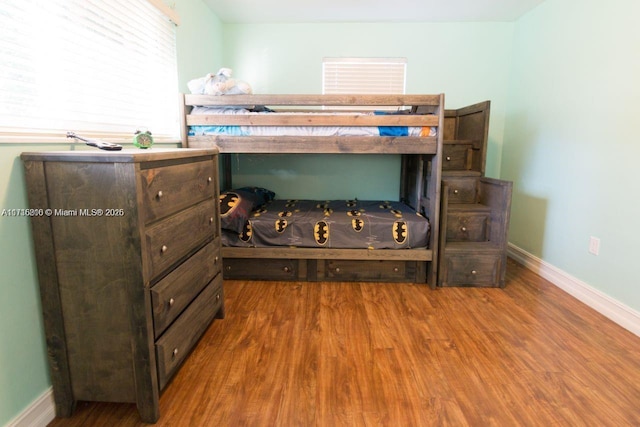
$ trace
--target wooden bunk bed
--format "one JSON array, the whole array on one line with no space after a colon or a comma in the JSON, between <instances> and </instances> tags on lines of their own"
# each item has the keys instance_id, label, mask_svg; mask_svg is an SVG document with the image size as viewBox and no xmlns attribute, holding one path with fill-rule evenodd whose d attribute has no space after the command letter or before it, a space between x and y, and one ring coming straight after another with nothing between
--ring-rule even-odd
<instances>
[{"instance_id":1,"label":"wooden bunk bed","mask_svg":"<svg viewBox=\"0 0 640 427\"><path fill-rule=\"evenodd\" d=\"M192 148L217 147L221 154L221 191L233 189L230 154L242 153L283 154L401 154L401 173L398 200L428 220L430 228L425 246L407 249L394 249L303 247L222 247L225 279L244 279L314 281L371 281L428 283L433 288L437 282L437 250L440 204L441 163L440 158L443 144L444 94L432 95L228 95L224 96L182 95L183 120L182 146ZM355 129L355 134L341 131L334 133L291 135L286 131L297 127L331 129ZM223 133L207 134L206 129L223 127ZM243 110L241 114L228 114L230 108ZM371 110L385 110L374 114Z\"/></svg>"}]
</instances>

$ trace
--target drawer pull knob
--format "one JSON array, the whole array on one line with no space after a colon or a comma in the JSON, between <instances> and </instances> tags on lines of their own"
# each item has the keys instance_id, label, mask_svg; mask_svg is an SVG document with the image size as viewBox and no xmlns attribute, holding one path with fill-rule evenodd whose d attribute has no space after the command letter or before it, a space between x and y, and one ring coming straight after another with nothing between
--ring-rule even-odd
<instances>
[{"instance_id":1,"label":"drawer pull knob","mask_svg":"<svg viewBox=\"0 0 640 427\"><path fill-rule=\"evenodd\" d=\"M219 257L217 256L215 256L214 260L214 264L217 264L219 260Z\"/></svg>"},{"instance_id":2,"label":"drawer pull knob","mask_svg":"<svg viewBox=\"0 0 640 427\"><path fill-rule=\"evenodd\" d=\"M178 352L178 348L175 348L172 353L172 356L175 358L177 356Z\"/></svg>"},{"instance_id":3,"label":"drawer pull knob","mask_svg":"<svg viewBox=\"0 0 640 427\"><path fill-rule=\"evenodd\" d=\"M457 195L458 193L459 195L459 190L455 189L454 191L453 189L453 193Z\"/></svg>"},{"instance_id":4,"label":"drawer pull knob","mask_svg":"<svg viewBox=\"0 0 640 427\"><path fill-rule=\"evenodd\" d=\"M339 273L340 272L340 268L338 267L336 267L335 270L336 273Z\"/></svg>"},{"instance_id":5,"label":"drawer pull knob","mask_svg":"<svg viewBox=\"0 0 640 427\"><path fill-rule=\"evenodd\" d=\"M451 161L451 157L449 156L447 156L446 159L447 161Z\"/></svg>"},{"instance_id":6,"label":"drawer pull knob","mask_svg":"<svg viewBox=\"0 0 640 427\"><path fill-rule=\"evenodd\" d=\"M214 218L212 217L210 217L209 222L211 224L215 223L214 222Z\"/></svg>"},{"instance_id":7,"label":"drawer pull knob","mask_svg":"<svg viewBox=\"0 0 640 427\"><path fill-rule=\"evenodd\" d=\"M208 177L207 180L208 183L211 183L213 181L212 178L213 177Z\"/></svg>"},{"instance_id":8,"label":"drawer pull knob","mask_svg":"<svg viewBox=\"0 0 640 427\"><path fill-rule=\"evenodd\" d=\"M168 303L169 307L172 307L175 303L175 302L174 298L171 298Z\"/></svg>"},{"instance_id":9,"label":"drawer pull knob","mask_svg":"<svg viewBox=\"0 0 640 427\"><path fill-rule=\"evenodd\" d=\"M216 301L219 301L220 299L220 294L216 294Z\"/></svg>"},{"instance_id":10,"label":"drawer pull knob","mask_svg":"<svg viewBox=\"0 0 640 427\"><path fill-rule=\"evenodd\" d=\"M399 272L399 268L398 267L394 267L393 270L394 273L398 273Z\"/></svg>"},{"instance_id":11,"label":"drawer pull knob","mask_svg":"<svg viewBox=\"0 0 640 427\"><path fill-rule=\"evenodd\" d=\"M467 230L467 228L463 226L462 228L461 226L461 231L464 232L468 231Z\"/></svg>"},{"instance_id":12,"label":"drawer pull knob","mask_svg":"<svg viewBox=\"0 0 640 427\"><path fill-rule=\"evenodd\" d=\"M163 193L162 191L158 191L157 196L158 200L159 199L163 197Z\"/></svg>"},{"instance_id":13,"label":"drawer pull knob","mask_svg":"<svg viewBox=\"0 0 640 427\"><path fill-rule=\"evenodd\" d=\"M161 249L161 253L165 253L168 249L169 248L165 245L162 245Z\"/></svg>"},{"instance_id":14,"label":"drawer pull knob","mask_svg":"<svg viewBox=\"0 0 640 427\"><path fill-rule=\"evenodd\" d=\"M227 265L226 268L227 271L231 271L232 269L233 268L229 265Z\"/></svg>"},{"instance_id":15,"label":"drawer pull knob","mask_svg":"<svg viewBox=\"0 0 640 427\"><path fill-rule=\"evenodd\" d=\"M283 271L286 273L289 273L290 272L290 268L288 266L284 266L286 267L283 267Z\"/></svg>"},{"instance_id":16,"label":"drawer pull knob","mask_svg":"<svg viewBox=\"0 0 640 427\"><path fill-rule=\"evenodd\" d=\"M476 270L472 270L471 273L472 275L476 275L477 273L477 271Z\"/></svg>"}]
</instances>

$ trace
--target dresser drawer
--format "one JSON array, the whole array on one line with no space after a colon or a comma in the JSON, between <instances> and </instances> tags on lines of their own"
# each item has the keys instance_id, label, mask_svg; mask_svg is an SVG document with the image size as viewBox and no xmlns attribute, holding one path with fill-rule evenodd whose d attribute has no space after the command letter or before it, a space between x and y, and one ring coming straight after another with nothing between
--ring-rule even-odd
<instances>
[{"instance_id":1,"label":"dresser drawer","mask_svg":"<svg viewBox=\"0 0 640 427\"><path fill-rule=\"evenodd\" d=\"M214 163L209 160L140 170L140 177L142 188L142 194L143 200L142 207L145 224L167 216L207 198L215 198L216 190L216 172Z\"/></svg>"},{"instance_id":2,"label":"dresser drawer","mask_svg":"<svg viewBox=\"0 0 640 427\"><path fill-rule=\"evenodd\" d=\"M151 288L152 307L154 323L154 335L156 340L194 298L220 271L221 264L219 239L216 239L205 246L174 270L158 283Z\"/></svg>"},{"instance_id":3,"label":"dresser drawer","mask_svg":"<svg viewBox=\"0 0 640 427\"><path fill-rule=\"evenodd\" d=\"M445 276L442 286L498 286L501 261L501 256L497 254L461 254L451 255L445 254L445 271L440 273Z\"/></svg>"},{"instance_id":4,"label":"dresser drawer","mask_svg":"<svg viewBox=\"0 0 640 427\"><path fill-rule=\"evenodd\" d=\"M223 295L222 278L219 274L185 310L165 333L156 341L156 355L158 368L158 381L159 389L162 390L209 325L218 311L222 308L224 296Z\"/></svg>"},{"instance_id":5,"label":"dresser drawer","mask_svg":"<svg viewBox=\"0 0 640 427\"><path fill-rule=\"evenodd\" d=\"M447 178L446 181L449 189L448 196L448 201L450 204L463 203L475 203L477 196L477 180L474 178Z\"/></svg>"},{"instance_id":6,"label":"dresser drawer","mask_svg":"<svg viewBox=\"0 0 640 427\"><path fill-rule=\"evenodd\" d=\"M285 281L294 280L306 280L306 278L299 276L307 273L299 267L301 262L305 267L304 260L288 259L255 259L233 258L224 258L224 279L265 280L281 280Z\"/></svg>"},{"instance_id":7,"label":"dresser drawer","mask_svg":"<svg viewBox=\"0 0 640 427\"><path fill-rule=\"evenodd\" d=\"M483 242L488 240L488 229L490 221L489 215L485 214L457 213L449 213L447 217L447 221L446 238L448 242Z\"/></svg>"},{"instance_id":8,"label":"dresser drawer","mask_svg":"<svg viewBox=\"0 0 640 427\"><path fill-rule=\"evenodd\" d=\"M452 170L461 171L471 169L472 151L473 146L470 144L443 144L443 154L442 171Z\"/></svg>"},{"instance_id":9,"label":"dresser drawer","mask_svg":"<svg viewBox=\"0 0 640 427\"><path fill-rule=\"evenodd\" d=\"M147 254L151 271L149 277L154 277L187 255L200 244L206 240L218 236L216 219L217 215L216 206L217 200L211 199L198 204L155 224L146 230Z\"/></svg>"}]
</instances>

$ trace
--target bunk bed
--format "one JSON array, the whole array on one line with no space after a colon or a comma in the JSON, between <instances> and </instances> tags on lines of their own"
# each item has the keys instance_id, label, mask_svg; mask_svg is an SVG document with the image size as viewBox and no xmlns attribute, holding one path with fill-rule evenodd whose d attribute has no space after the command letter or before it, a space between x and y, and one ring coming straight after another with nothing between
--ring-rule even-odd
<instances>
[{"instance_id":1,"label":"bunk bed","mask_svg":"<svg viewBox=\"0 0 640 427\"><path fill-rule=\"evenodd\" d=\"M231 95L219 96L182 94L181 106L184 119L182 129L183 146L191 148L217 147L221 154L221 206L224 224L225 207L236 212L231 215L222 251L225 279L320 281L371 281L428 283L432 287L436 286L441 167L440 160L443 145L444 95ZM401 156L400 188L397 200L346 200L342 201L278 200L270 190L258 187L234 188L231 164L231 154L393 154ZM353 232L365 221L370 222L383 216L380 221L391 221L389 237L382 231L373 231L375 237L356 244L351 237L341 238L337 233L342 227L345 233ZM311 238L300 238L301 228L295 221L297 217L311 217ZM259 238L258 221L265 218L268 225L263 233L275 235L277 242ZM349 218L342 226L333 220L339 216ZM287 227L292 234L285 238L279 232ZM414 232L409 222L418 223Z\"/></svg>"}]
</instances>

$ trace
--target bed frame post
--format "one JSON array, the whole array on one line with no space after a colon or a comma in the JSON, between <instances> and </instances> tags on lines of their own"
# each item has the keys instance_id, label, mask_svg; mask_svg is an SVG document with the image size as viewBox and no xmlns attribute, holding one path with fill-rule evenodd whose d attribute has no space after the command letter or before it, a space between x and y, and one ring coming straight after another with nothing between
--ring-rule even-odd
<instances>
[{"instance_id":1,"label":"bed frame post","mask_svg":"<svg viewBox=\"0 0 640 427\"><path fill-rule=\"evenodd\" d=\"M440 100L437 112L439 117L436 154L430 157L429 165L427 174L428 184L427 191L429 195L429 202L431 229L429 244L433 251L433 256L432 260L427 267L427 281L431 288L435 288L437 284L439 257L438 251L439 243L441 192L441 180L442 158L443 153L445 97L444 94L440 94Z\"/></svg>"},{"instance_id":2,"label":"bed frame post","mask_svg":"<svg viewBox=\"0 0 640 427\"><path fill-rule=\"evenodd\" d=\"M180 128L181 144L183 148L188 148L188 137L187 116L188 113L187 108L192 109L185 105L185 97L183 93L179 93L179 100Z\"/></svg>"},{"instance_id":3,"label":"bed frame post","mask_svg":"<svg viewBox=\"0 0 640 427\"><path fill-rule=\"evenodd\" d=\"M221 172L219 177L221 190L223 191L233 189L232 176L232 161L230 152L224 154L220 154L220 170Z\"/></svg>"}]
</instances>

